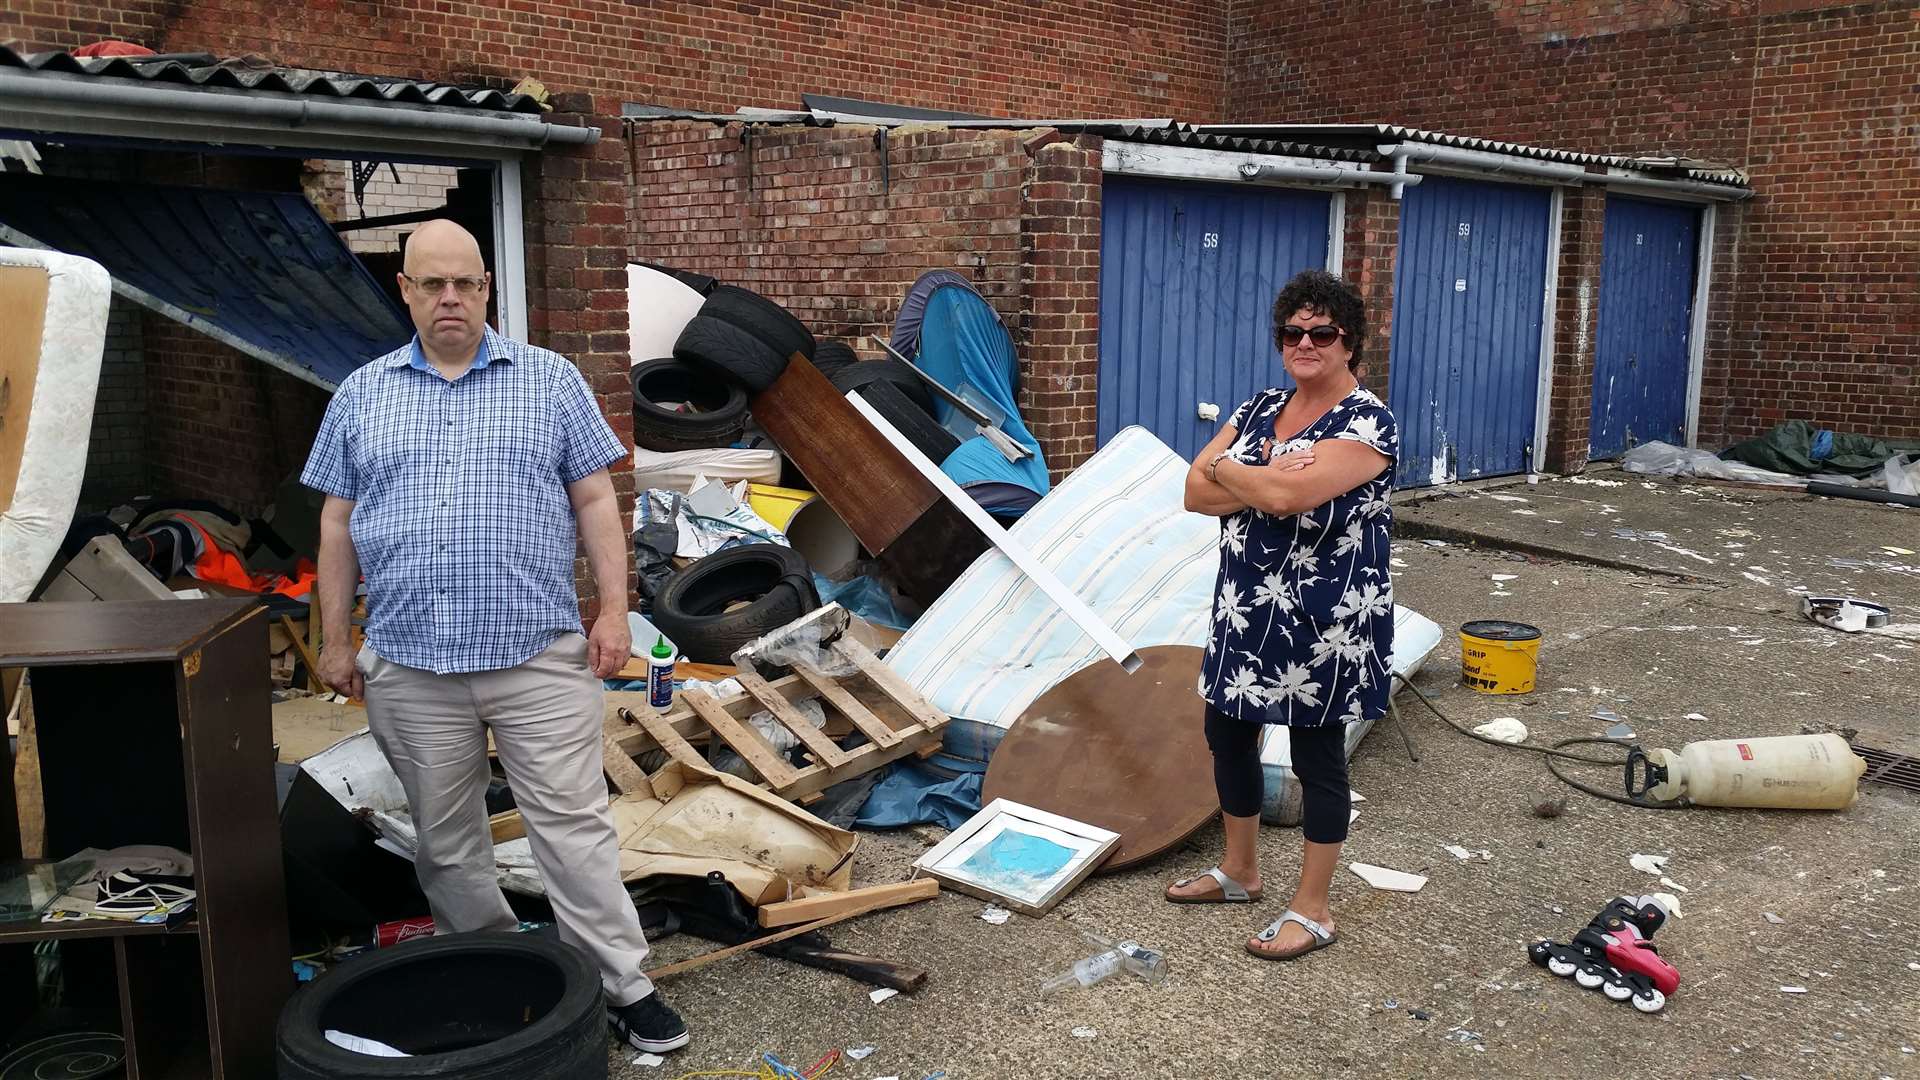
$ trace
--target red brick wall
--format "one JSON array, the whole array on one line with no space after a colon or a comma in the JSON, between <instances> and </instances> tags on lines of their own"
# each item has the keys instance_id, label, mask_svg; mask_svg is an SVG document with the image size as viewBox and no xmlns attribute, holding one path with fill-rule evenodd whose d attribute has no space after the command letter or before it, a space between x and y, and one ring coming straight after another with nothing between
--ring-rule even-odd
<instances>
[{"instance_id":1,"label":"red brick wall","mask_svg":"<svg viewBox=\"0 0 1920 1080\"><path fill-rule=\"evenodd\" d=\"M544 153L529 158L523 178L526 268L531 342L564 355L579 367L607 420L629 449L632 445L632 396L627 377L629 363L626 261L628 177L629 166L619 120L591 115L592 102L586 94L556 95L551 122L598 126L603 133L597 143L575 147L550 146ZM631 469L616 464L611 471L624 531L633 509L634 492ZM576 562L575 575L584 617L599 609L595 586L583 553ZM620 613L631 607L633 564L627 559L629 603L608 605Z\"/></svg>"},{"instance_id":2,"label":"red brick wall","mask_svg":"<svg viewBox=\"0 0 1920 1080\"><path fill-rule=\"evenodd\" d=\"M37 0L0 9L0 40L18 37L30 48L70 48L105 36L120 37L164 51L204 50L227 56L255 53L291 64L509 86L529 75L555 91L591 91L609 112L620 98L711 111L746 105L798 108L802 91L860 97L989 114L1049 118L1064 114L1212 120L1220 102L1225 26L1216 0L1094 0L1073 4L988 0L898 4L821 3L816 0L641 0L634 2L524 0L509 5L468 0L285 3L274 0L104 0Z\"/></svg>"},{"instance_id":3,"label":"red brick wall","mask_svg":"<svg viewBox=\"0 0 1920 1080\"><path fill-rule=\"evenodd\" d=\"M1359 293L1367 315L1369 331L1357 374L1364 385L1383 399L1387 396L1390 378L1390 347L1393 325L1392 300L1401 205L1385 189L1375 186L1346 192L1342 275Z\"/></svg>"},{"instance_id":4,"label":"red brick wall","mask_svg":"<svg viewBox=\"0 0 1920 1080\"><path fill-rule=\"evenodd\" d=\"M263 511L271 502L276 485L303 467L331 394L165 318L143 312L141 331L146 373L147 490L158 497L209 499L249 516Z\"/></svg>"},{"instance_id":5,"label":"red brick wall","mask_svg":"<svg viewBox=\"0 0 1920 1080\"><path fill-rule=\"evenodd\" d=\"M924 271L944 267L965 274L1008 321L1019 314L1021 185L1028 159L1017 134L928 129L889 135L883 156L872 127L760 127L664 121L632 127L631 252L634 258L703 273L758 291L790 308L818 337L851 339L862 356L879 355L864 335L887 332L910 285Z\"/></svg>"},{"instance_id":6,"label":"red brick wall","mask_svg":"<svg viewBox=\"0 0 1920 1080\"><path fill-rule=\"evenodd\" d=\"M1387 122L1587 151L1685 153L1746 166L1758 196L1750 206L1722 212L1707 341L1700 440L1715 446L1757 433L1786 416L1893 436L1920 436L1920 155L1920 11L1910 2L1839 5L1808 0L1747 0L1725 3L1498 0L1438 5L1421 0L1367 0L1343 5L1236 2L1229 9L1227 116L1234 121ZM1806 328L1790 345L1775 337L1782 320Z\"/></svg>"},{"instance_id":7,"label":"red brick wall","mask_svg":"<svg viewBox=\"0 0 1920 1080\"><path fill-rule=\"evenodd\" d=\"M1561 252L1554 303L1553 351L1554 356L1545 463L1550 472L1575 473L1584 470L1589 454L1593 377L1597 353L1597 325L1601 302L1601 274L1606 195L1598 186L1564 188L1560 238Z\"/></svg>"},{"instance_id":8,"label":"red brick wall","mask_svg":"<svg viewBox=\"0 0 1920 1080\"><path fill-rule=\"evenodd\" d=\"M1053 142L1038 148L1024 197L1021 241L1028 303L1022 319L1024 367L1020 403L1022 413L1045 451L1050 472L1057 482L1096 450L1102 173L1102 140L1085 137L1071 142Z\"/></svg>"},{"instance_id":9,"label":"red brick wall","mask_svg":"<svg viewBox=\"0 0 1920 1080\"><path fill-rule=\"evenodd\" d=\"M1058 133L932 129L892 131L881 150L872 127L754 127L674 121L633 124L632 257L703 273L759 291L788 307L820 337L848 340L864 358L881 355L865 335L886 335L912 282L929 269L953 269L968 277L1008 324L1023 366L1019 406L1057 477L1093 452L1097 342L1100 140L1056 141Z\"/></svg>"}]
</instances>

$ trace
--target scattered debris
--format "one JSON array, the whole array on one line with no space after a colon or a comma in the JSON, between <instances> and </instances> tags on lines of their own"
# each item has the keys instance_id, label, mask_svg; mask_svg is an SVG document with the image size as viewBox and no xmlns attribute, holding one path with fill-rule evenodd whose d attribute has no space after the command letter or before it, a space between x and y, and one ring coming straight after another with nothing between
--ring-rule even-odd
<instances>
[{"instance_id":1,"label":"scattered debris","mask_svg":"<svg viewBox=\"0 0 1920 1080\"><path fill-rule=\"evenodd\" d=\"M1657 856L1637 853L1630 857L1630 863L1633 868L1647 874L1658 876L1664 873L1665 867L1669 860L1668 856Z\"/></svg>"},{"instance_id":2,"label":"scattered debris","mask_svg":"<svg viewBox=\"0 0 1920 1080\"><path fill-rule=\"evenodd\" d=\"M641 1053L630 1064L634 1066L641 1066L649 1068L659 1068L666 1060L663 1056L651 1053Z\"/></svg>"},{"instance_id":3,"label":"scattered debris","mask_svg":"<svg viewBox=\"0 0 1920 1080\"><path fill-rule=\"evenodd\" d=\"M1409 1016L1413 1019L1419 1021L1427 1021L1431 1019L1431 1014L1418 1008L1409 1010Z\"/></svg>"},{"instance_id":4,"label":"scattered debris","mask_svg":"<svg viewBox=\"0 0 1920 1080\"><path fill-rule=\"evenodd\" d=\"M876 1004L882 1003L892 997L897 996L898 990L890 988L881 988L872 991L869 995L872 1002Z\"/></svg>"},{"instance_id":5,"label":"scattered debris","mask_svg":"<svg viewBox=\"0 0 1920 1080\"><path fill-rule=\"evenodd\" d=\"M1358 862L1348 863L1348 869L1376 889L1414 893L1420 891L1428 879L1424 876Z\"/></svg>"},{"instance_id":6,"label":"scattered debris","mask_svg":"<svg viewBox=\"0 0 1920 1080\"><path fill-rule=\"evenodd\" d=\"M1397 998L1389 997L1383 1003L1383 1007L1388 1010L1398 1010L1401 1004Z\"/></svg>"},{"instance_id":7,"label":"scattered debris","mask_svg":"<svg viewBox=\"0 0 1920 1080\"><path fill-rule=\"evenodd\" d=\"M1071 1031L1071 1035L1076 1038L1083 1039L1090 1039L1095 1038L1098 1034L1097 1028L1090 1026L1076 1026Z\"/></svg>"},{"instance_id":8,"label":"scattered debris","mask_svg":"<svg viewBox=\"0 0 1920 1080\"><path fill-rule=\"evenodd\" d=\"M1447 1041L1463 1043L1472 1043L1480 1041L1483 1037L1480 1033L1468 1030L1463 1027L1457 1026L1448 1031L1444 1037Z\"/></svg>"},{"instance_id":9,"label":"scattered debris","mask_svg":"<svg viewBox=\"0 0 1920 1080\"><path fill-rule=\"evenodd\" d=\"M1904 556L1911 556L1917 554L1914 550L1891 545L1884 545L1881 550L1889 554Z\"/></svg>"},{"instance_id":10,"label":"scattered debris","mask_svg":"<svg viewBox=\"0 0 1920 1080\"><path fill-rule=\"evenodd\" d=\"M1468 849L1459 845L1447 845L1443 848L1460 860L1465 861L1478 857L1483 861L1490 861L1492 857L1490 850L1486 849Z\"/></svg>"},{"instance_id":11,"label":"scattered debris","mask_svg":"<svg viewBox=\"0 0 1920 1080\"><path fill-rule=\"evenodd\" d=\"M1358 803L1367 801L1365 796L1356 791L1350 789L1350 803Z\"/></svg>"},{"instance_id":12,"label":"scattered debris","mask_svg":"<svg viewBox=\"0 0 1920 1080\"><path fill-rule=\"evenodd\" d=\"M1490 574L1490 580L1497 583L1501 583L1510 581L1517 580L1518 575L1510 574L1497 574Z\"/></svg>"},{"instance_id":13,"label":"scattered debris","mask_svg":"<svg viewBox=\"0 0 1920 1080\"><path fill-rule=\"evenodd\" d=\"M1690 720L1701 721L1705 721L1710 718L1696 711L1685 714L1684 718Z\"/></svg>"},{"instance_id":14,"label":"scattered debris","mask_svg":"<svg viewBox=\"0 0 1920 1080\"><path fill-rule=\"evenodd\" d=\"M1661 884L1678 893L1684 893L1688 891L1685 887L1678 884L1668 877L1662 876L1660 879Z\"/></svg>"},{"instance_id":15,"label":"scattered debris","mask_svg":"<svg viewBox=\"0 0 1920 1080\"><path fill-rule=\"evenodd\" d=\"M1853 597L1802 595L1801 600L1801 612L1804 617L1817 624L1850 633L1857 633L1870 628L1884 628L1890 620L1890 609L1884 605Z\"/></svg>"},{"instance_id":16,"label":"scattered debris","mask_svg":"<svg viewBox=\"0 0 1920 1080\"><path fill-rule=\"evenodd\" d=\"M1010 910L989 903L981 912L979 918L993 925L1003 925L1009 920L1012 914Z\"/></svg>"},{"instance_id":17,"label":"scattered debris","mask_svg":"<svg viewBox=\"0 0 1920 1080\"><path fill-rule=\"evenodd\" d=\"M1506 743L1522 743L1529 737L1529 731L1525 724L1515 717L1499 717L1474 728L1475 733Z\"/></svg>"},{"instance_id":18,"label":"scattered debris","mask_svg":"<svg viewBox=\"0 0 1920 1080\"><path fill-rule=\"evenodd\" d=\"M1674 918L1683 918L1680 899L1672 893L1662 892L1651 895L1666 908L1668 914Z\"/></svg>"},{"instance_id":19,"label":"scattered debris","mask_svg":"<svg viewBox=\"0 0 1920 1080\"><path fill-rule=\"evenodd\" d=\"M1780 992L1788 994L1804 994L1808 993L1807 988L1799 986L1786 986L1784 985L1779 987Z\"/></svg>"},{"instance_id":20,"label":"scattered debris","mask_svg":"<svg viewBox=\"0 0 1920 1080\"><path fill-rule=\"evenodd\" d=\"M850 1048L845 1051L845 1056L853 1060L862 1060L876 1052L877 1047L870 1045L860 1047Z\"/></svg>"},{"instance_id":21,"label":"scattered debris","mask_svg":"<svg viewBox=\"0 0 1920 1080\"><path fill-rule=\"evenodd\" d=\"M1763 918L1769 923L1775 925L1782 925L1787 921L1772 912L1763 912Z\"/></svg>"},{"instance_id":22,"label":"scattered debris","mask_svg":"<svg viewBox=\"0 0 1920 1080\"><path fill-rule=\"evenodd\" d=\"M1627 724L1623 722L1614 724L1607 729L1606 737L1612 739L1631 739L1635 737L1635 731Z\"/></svg>"},{"instance_id":23,"label":"scattered debris","mask_svg":"<svg viewBox=\"0 0 1920 1080\"><path fill-rule=\"evenodd\" d=\"M1448 547L1449 545L1446 541L1434 539L1427 539L1420 541L1424 544L1431 547L1440 548Z\"/></svg>"},{"instance_id":24,"label":"scattered debris","mask_svg":"<svg viewBox=\"0 0 1920 1080\"><path fill-rule=\"evenodd\" d=\"M1566 810L1569 801L1563 797L1539 800L1533 804L1532 809L1534 816L1546 819L1559 818Z\"/></svg>"}]
</instances>

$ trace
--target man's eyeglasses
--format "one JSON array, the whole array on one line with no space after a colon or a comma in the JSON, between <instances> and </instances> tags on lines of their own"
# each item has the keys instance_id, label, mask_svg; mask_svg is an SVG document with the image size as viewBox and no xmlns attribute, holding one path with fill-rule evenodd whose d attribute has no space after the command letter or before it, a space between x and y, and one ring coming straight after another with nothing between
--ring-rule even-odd
<instances>
[{"instance_id":1,"label":"man's eyeglasses","mask_svg":"<svg viewBox=\"0 0 1920 1080\"><path fill-rule=\"evenodd\" d=\"M416 288L431 296L439 296L450 284L460 296L473 296L487 285L488 279L485 275L477 277L462 276L458 277L414 277L403 273L402 276Z\"/></svg>"},{"instance_id":2,"label":"man's eyeglasses","mask_svg":"<svg viewBox=\"0 0 1920 1080\"><path fill-rule=\"evenodd\" d=\"M1346 331L1331 325L1321 325L1309 329L1290 324L1284 326L1281 331L1281 339L1283 344L1288 347L1298 346L1304 338L1310 339L1316 348L1325 348L1346 337Z\"/></svg>"}]
</instances>

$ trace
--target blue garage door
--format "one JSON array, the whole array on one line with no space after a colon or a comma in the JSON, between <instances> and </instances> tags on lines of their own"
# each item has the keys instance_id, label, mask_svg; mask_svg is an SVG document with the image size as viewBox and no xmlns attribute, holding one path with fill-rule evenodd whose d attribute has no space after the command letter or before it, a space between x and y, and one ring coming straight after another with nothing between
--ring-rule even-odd
<instances>
[{"instance_id":1,"label":"blue garage door","mask_svg":"<svg viewBox=\"0 0 1920 1080\"><path fill-rule=\"evenodd\" d=\"M1695 207L1612 196L1606 206L1600 303L1592 400L1590 457L1597 459L1617 456L1638 443L1655 440L1682 445L1686 438L1686 418L1699 213Z\"/></svg>"},{"instance_id":2,"label":"blue garage door","mask_svg":"<svg viewBox=\"0 0 1920 1080\"><path fill-rule=\"evenodd\" d=\"M1404 193L1396 267L1394 316L1391 337L1390 404L1401 429L1402 453L1396 471L1396 485L1408 487L1526 471L1534 433L1551 200L1547 189L1427 176Z\"/></svg>"},{"instance_id":3,"label":"blue garage door","mask_svg":"<svg viewBox=\"0 0 1920 1080\"><path fill-rule=\"evenodd\" d=\"M1243 400L1285 378L1273 337L1271 305L1279 289L1298 271L1327 265L1330 198L1327 194L1182 182L1160 182L1108 176L1103 190L1097 433L1101 445L1127 425L1143 425L1182 456L1192 458ZM1200 419L1202 402L1219 406L1218 419Z\"/></svg>"}]
</instances>

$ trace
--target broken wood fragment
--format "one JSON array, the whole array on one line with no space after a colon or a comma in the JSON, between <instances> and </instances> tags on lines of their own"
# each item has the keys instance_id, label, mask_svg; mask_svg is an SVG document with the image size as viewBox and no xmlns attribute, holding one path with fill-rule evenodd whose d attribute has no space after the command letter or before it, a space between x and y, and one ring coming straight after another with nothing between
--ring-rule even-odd
<instances>
[{"instance_id":1,"label":"broken wood fragment","mask_svg":"<svg viewBox=\"0 0 1920 1080\"><path fill-rule=\"evenodd\" d=\"M873 910L879 907L898 906L932 898L939 893L939 882L931 877L881 885L837 893L824 892L799 899L763 905L758 910L758 920L761 926L771 928L827 917L851 909Z\"/></svg>"}]
</instances>

